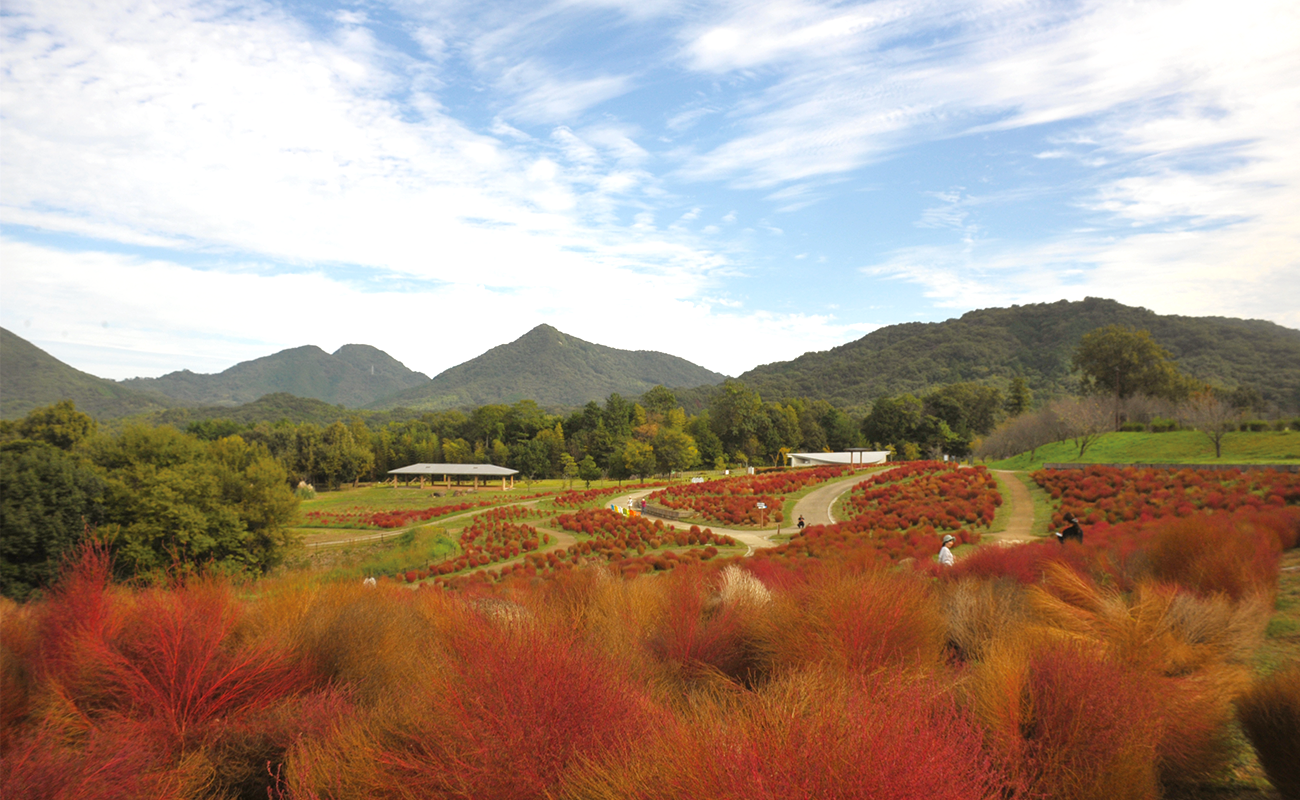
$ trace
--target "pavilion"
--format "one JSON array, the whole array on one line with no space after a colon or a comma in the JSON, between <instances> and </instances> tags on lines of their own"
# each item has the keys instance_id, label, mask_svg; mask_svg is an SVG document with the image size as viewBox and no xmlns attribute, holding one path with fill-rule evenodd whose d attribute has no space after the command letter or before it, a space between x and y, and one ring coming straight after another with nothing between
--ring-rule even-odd
<instances>
[{"instance_id":1,"label":"pavilion","mask_svg":"<svg viewBox=\"0 0 1300 800\"><path fill-rule=\"evenodd\" d=\"M486 480L500 478L502 490L514 488L514 477L519 471L489 464L464 464L418 463L388 471L393 477L394 486L398 485L398 480L404 478L407 486L413 477L418 476L420 489L424 487L427 478L432 486L435 482L433 476L440 476L444 486L450 488L453 476L459 486L461 478L472 477L475 491L479 488L480 477ZM507 477L510 481L507 488Z\"/></svg>"}]
</instances>

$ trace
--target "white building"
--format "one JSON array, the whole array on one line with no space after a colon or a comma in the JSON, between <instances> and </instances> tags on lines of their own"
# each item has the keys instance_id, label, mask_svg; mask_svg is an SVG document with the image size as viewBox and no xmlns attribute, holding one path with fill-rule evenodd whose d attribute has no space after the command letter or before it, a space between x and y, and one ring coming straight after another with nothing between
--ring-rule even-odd
<instances>
[{"instance_id":1,"label":"white building","mask_svg":"<svg viewBox=\"0 0 1300 800\"><path fill-rule=\"evenodd\" d=\"M834 465L850 466L886 463L888 456L888 451L874 451L858 448L851 448L847 451L839 452L788 453L790 467L810 467Z\"/></svg>"}]
</instances>

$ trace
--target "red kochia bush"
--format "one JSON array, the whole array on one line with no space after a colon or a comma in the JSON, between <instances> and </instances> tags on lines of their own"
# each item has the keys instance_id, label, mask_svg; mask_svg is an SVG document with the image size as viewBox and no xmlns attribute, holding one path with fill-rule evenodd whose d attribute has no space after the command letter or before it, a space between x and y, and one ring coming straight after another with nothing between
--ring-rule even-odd
<instances>
[{"instance_id":1,"label":"red kochia bush","mask_svg":"<svg viewBox=\"0 0 1300 800\"><path fill-rule=\"evenodd\" d=\"M462 797L516 799L553 797L564 770L582 759L608 757L625 743L644 736L654 716L643 690L570 633L523 625L484 626L483 620L466 617L448 630L449 668L430 688L431 711L410 721L378 759L391 785L376 787L375 795L417 797Z\"/></svg>"},{"instance_id":2,"label":"red kochia bush","mask_svg":"<svg viewBox=\"0 0 1300 800\"><path fill-rule=\"evenodd\" d=\"M705 798L712 800L819 800L826 797L841 800L979 800L997 797L992 770L980 747L981 735L938 686L895 683L881 676L845 680L804 672L786 676L756 692L739 692L712 702L697 702L685 720L654 731L628 761L606 761L584 765L571 780L567 798L662 800Z\"/></svg>"},{"instance_id":3,"label":"red kochia bush","mask_svg":"<svg viewBox=\"0 0 1300 800\"><path fill-rule=\"evenodd\" d=\"M38 680L57 682L78 711L93 718L104 714L121 715L156 726L172 747L182 748L212 720L264 707L305 687L306 679L285 654L264 643L234 641L233 632L244 612L226 584L214 579L198 579L170 588L156 588L133 594L115 594L108 589L109 559L104 551L93 546L85 549L51 597L44 622L37 671Z\"/></svg>"}]
</instances>

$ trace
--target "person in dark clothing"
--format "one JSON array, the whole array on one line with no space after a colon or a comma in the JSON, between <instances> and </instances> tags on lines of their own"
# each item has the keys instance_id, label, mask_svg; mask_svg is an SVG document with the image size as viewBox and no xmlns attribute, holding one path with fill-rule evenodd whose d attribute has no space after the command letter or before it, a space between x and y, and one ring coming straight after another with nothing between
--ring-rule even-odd
<instances>
[{"instance_id":1,"label":"person in dark clothing","mask_svg":"<svg viewBox=\"0 0 1300 800\"><path fill-rule=\"evenodd\" d=\"M1076 517L1071 513L1067 513L1064 520L1068 523L1066 528L1056 534L1058 541L1063 545L1068 539L1073 539L1082 545L1083 539L1083 533L1080 525Z\"/></svg>"},{"instance_id":2,"label":"person in dark clothing","mask_svg":"<svg viewBox=\"0 0 1300 800\"><path fill-rule=\"evenodd\" d=\"M803 516L800 515L797 522L797 526L800 531L804 529L806 524Z\"/></svg>"}]
</instances>

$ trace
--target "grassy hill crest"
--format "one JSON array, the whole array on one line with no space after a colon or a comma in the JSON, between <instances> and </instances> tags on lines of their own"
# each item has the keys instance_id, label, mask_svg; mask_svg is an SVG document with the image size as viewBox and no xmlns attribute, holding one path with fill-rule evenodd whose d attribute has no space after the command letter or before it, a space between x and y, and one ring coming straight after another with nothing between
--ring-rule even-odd
<instances>
[{"instance_id":1,"label":"grassy hill crest","mask_svg":"<svg viewBox=\"0 0 1300 800\"><path fill-rule=\"evenodd\" d=\"M1300 409L1300 332L1261 320L1166 315L1104 299L1089 298L1079 302L1061 302L976 310L939 323L907 323L884 327L857 340L826 351L808 353L790 361L762 365L742 374L739 379L768 399L799 396L826 400L842 408L861 409L879 396L924 392L942 384L974 380L1003 388L1015 375L1023 376L1039 399L1071 392L1076 388L1069 369L1069 361L1082 335L1094 329L1116 323L1150 331L1154 339L1169 350L1182 370L1200 380L1230 387L1244 384L1256 388L1265 400L1288 412Z\"/></svg>"},{"instance_id":2,"label":"grassy hill crest","mask_svg":"<svg viewBox=\"0 0 1300 800\"><path fill-rule=\"evenodd\" d=\"M34 409L46 406L63 399L72 399L79 409L96 417L118 417L161 410L175 404L171 399L94 376L71 367L25 339L4 328L0 328L0 418L9 419L21 418Z\"/></svg>"}]
</instances>

